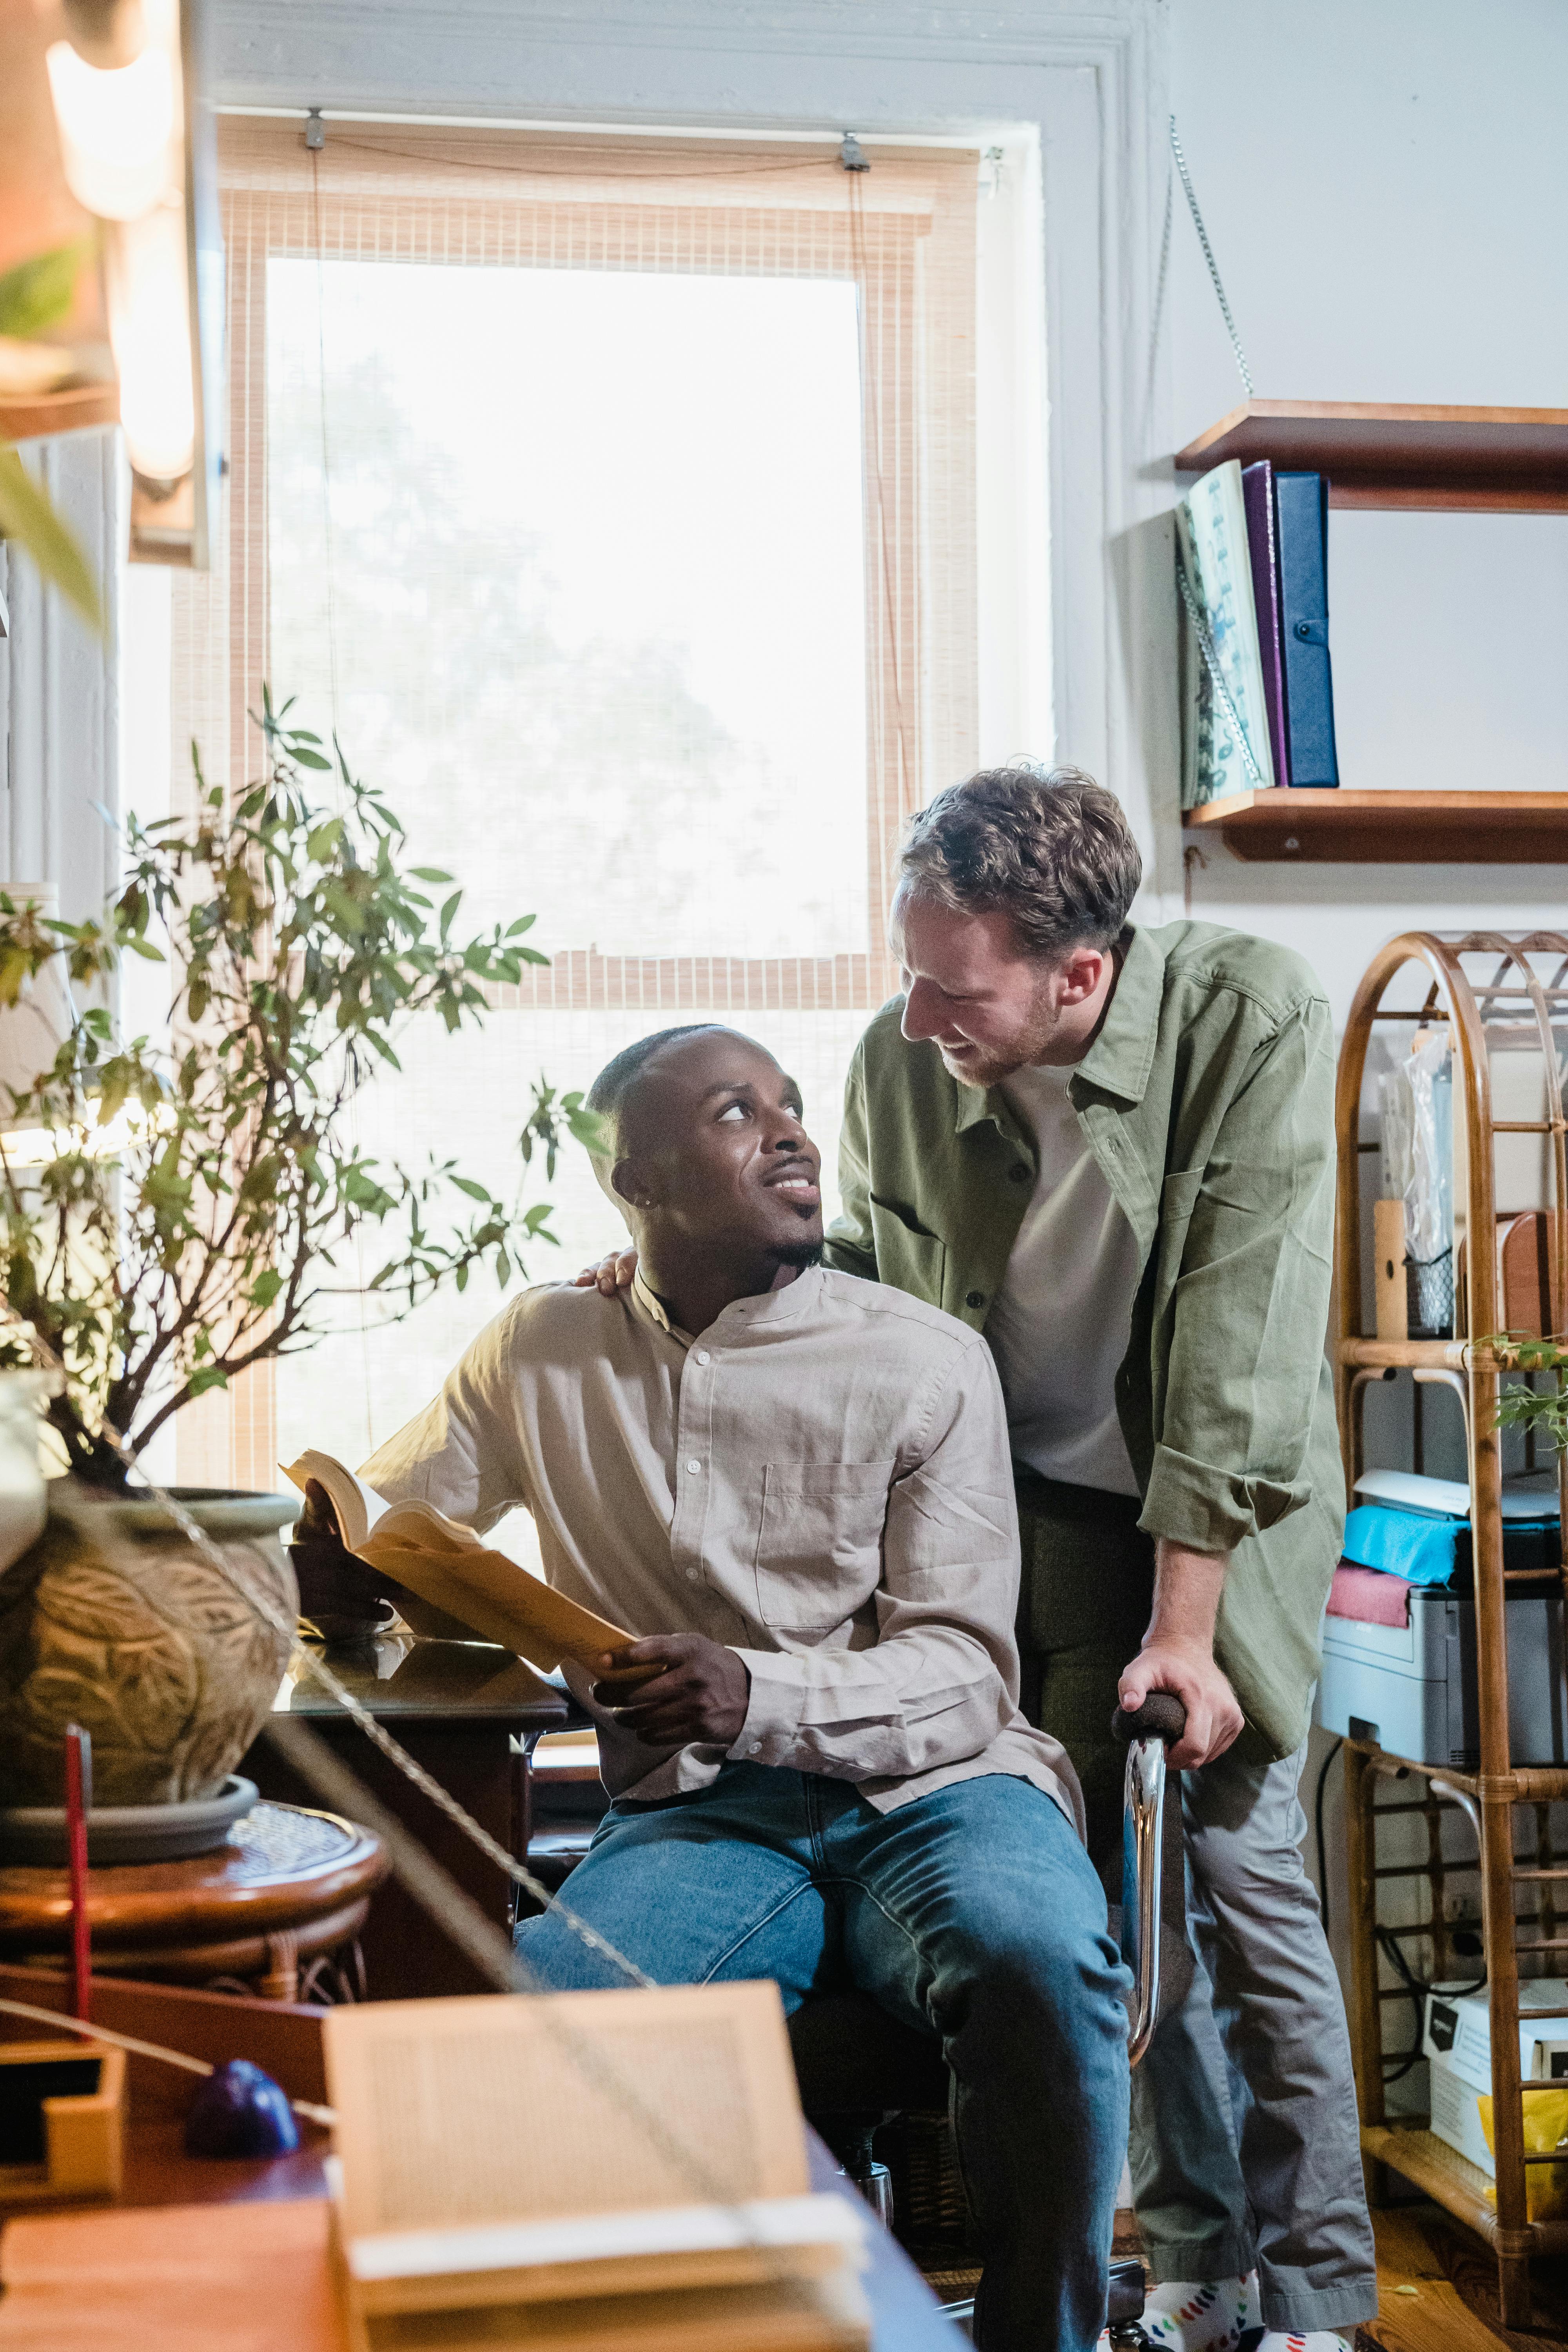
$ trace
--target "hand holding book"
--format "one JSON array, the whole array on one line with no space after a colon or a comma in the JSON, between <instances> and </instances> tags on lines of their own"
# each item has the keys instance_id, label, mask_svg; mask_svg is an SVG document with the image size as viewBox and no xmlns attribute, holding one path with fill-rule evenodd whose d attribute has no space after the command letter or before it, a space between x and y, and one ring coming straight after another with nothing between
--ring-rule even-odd
<instances>
[{"instance_id":1,"label":"hand holding book","mask_svg":"<svg viewBox=\"0 0 1568 2352\"><path fill-rule=\"evenodd\" d=\"M308 1499L299 1525L308 1544L331 1543L329 1523L347 1553L378 1571L378 1582L409 1593L459 1622L468 1631L511 1650L542 1671L552 1672L567 1658L595 1675L615 1671L623 1690L664 1671L662 1664L622 1658L637 1637L560 1593L426 1501L388 1504L334 1458L310 1449L285 1474Z\"/></svg>"},{"instance_id":2,"label":"hand holding book","mask_svg":"<svg viewBox=\"0 0 1568 2352\"><path fill-rule=\"evenodd\" d=\"M605 1661L606 1672L594 1687L595 1701L616 1713L617 1724L650 1747L664 1750L697 1740L729 1749L744 1724L750 1700L751 1677L738 1653L700 1634L688 1633L653 1637L628 1644ZM641 1689L641 1696L628 1700L628 1694Z\"/></svg>"}]
</instances>

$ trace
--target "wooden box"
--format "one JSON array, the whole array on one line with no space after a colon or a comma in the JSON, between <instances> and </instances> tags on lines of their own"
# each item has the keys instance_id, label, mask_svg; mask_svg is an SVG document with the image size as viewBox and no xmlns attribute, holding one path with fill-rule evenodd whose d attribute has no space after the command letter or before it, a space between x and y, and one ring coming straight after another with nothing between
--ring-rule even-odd
<instances>
[{"instance_id":1,"label":"wooden box","mask_svg":"<svg viewBox=\"0 0 1568 2352\"><path fill-rule=\"evenodd\" d=\"M0 2196L6 2201L115 2196L120 2190L122 2168L125 2053L115 2046L86 2040L47 2039L0 2044Z\"/></svg>"}]
</instances>

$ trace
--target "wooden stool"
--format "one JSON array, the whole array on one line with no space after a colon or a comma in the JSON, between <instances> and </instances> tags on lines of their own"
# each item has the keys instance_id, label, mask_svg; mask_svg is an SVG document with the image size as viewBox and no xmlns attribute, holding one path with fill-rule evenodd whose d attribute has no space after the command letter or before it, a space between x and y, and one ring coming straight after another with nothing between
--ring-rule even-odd
<instances>
[{"instance_id":1,"label":"wooden stool","mask_svg":"<svg viewBox=\"0 0 1568 2352\"><path fill-rule=\"evenodd\" d=\"M387 1873L388 1860L378 1837L335 1814L264 1801L231 1828L226 1842L208 1853L167 1863L97 1867L89 1874L93 1971L202 1986L226 1979L270 2000L294 2001L300 1995L301 1967L356 1943L372 1892ZM68 1875L64 1869L15 1866L0 1869L0 1956L13 1961L63 1967L70 1938Z\"/></svg>"}]
</instances>

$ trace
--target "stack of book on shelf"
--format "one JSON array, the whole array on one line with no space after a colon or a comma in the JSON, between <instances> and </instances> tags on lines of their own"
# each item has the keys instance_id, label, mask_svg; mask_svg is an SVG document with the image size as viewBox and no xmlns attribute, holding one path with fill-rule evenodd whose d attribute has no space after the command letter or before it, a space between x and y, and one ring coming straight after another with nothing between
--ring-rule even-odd
<instances>
[{"instance_id":1,"label":"stack of book on shelf","mask_svg":"<svg viewBox=\"0 0 1568 2352\"><path fill-rule=\"evenodd\" d=\"M1279 471L1267 460L1244 467L1233 460L1205 474L1176 509L1178 578L1182 594L1183 806L1189 809L1230 793L1287 785L1321 788L1338 786L1327 609L1327 480L1319 473Z\"/></svg>"},{"instance_id":2,"label":"stack of book on shelf","mask_svg":"<svg viewBox=\"0 0 1568 2352\"><path fill-rule=\"evenodd\" d=\"M324 2041L337 2142L331 2169L334 2269L353 2352L423 2352L474 2345L582 2352L858 2352L869 2343L869 2312L858 2276L865 2253L863 2216L852 2199L810 2191L804 2128L777 1987L755 1984L366 2004L328 2012Z\"/></svg>"}]
</instances>

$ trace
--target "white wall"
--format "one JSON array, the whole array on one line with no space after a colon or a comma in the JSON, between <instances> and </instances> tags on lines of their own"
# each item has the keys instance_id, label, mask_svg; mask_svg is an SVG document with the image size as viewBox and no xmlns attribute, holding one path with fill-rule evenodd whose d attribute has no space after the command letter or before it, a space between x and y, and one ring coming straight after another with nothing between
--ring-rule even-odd
<instances>
[{"instance_id":1,"label":"white wall","mask_svg":"<svg viewBox=\"0 0 1568 2352\"><path fill-rule=\"evenodd\" d=\"M1563 90L1568 87L1568 12L1550 0L1333 0L1303 10L1275 0L1173 0L1172 104L1258 394L1265 397L1548 406L1562 404L1568 377L1568 306L1562 298L1568 193L1561 168ZM1330 522L1331 627L1342 782L1348 786L1564 786L1568 772L1568 517L1335 513ZM1194 910L1288 941L1308 954L1327 983L1340 1019L1373 945L1396 929L1489 923L1512 928L1568 914L1563 867L1290 866L1239 863L1216 846L1194 881ZM1176 446L1244 396L1179 186L1169 293Z\"/></svg>"}]
</instances>

